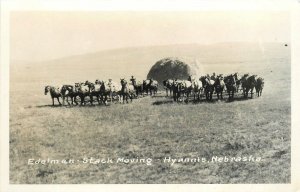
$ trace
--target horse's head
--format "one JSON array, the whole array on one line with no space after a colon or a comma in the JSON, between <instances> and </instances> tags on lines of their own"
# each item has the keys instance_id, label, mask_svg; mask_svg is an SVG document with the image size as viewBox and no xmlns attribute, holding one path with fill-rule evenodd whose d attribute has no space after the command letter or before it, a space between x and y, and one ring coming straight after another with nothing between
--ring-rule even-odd
<instances>
[{"instance_id":1,"label":"horse's head","mask_svg":"<svg viewBox=\"0 0 300 192\"><path fill-rule=\"evenodd\" d=\"M163 80L163 85L166 86L167 84L167 80Z\"/></svg>"},{"instance_id":2,"label":"horse's head","mask_svg":"<svg viewBox=\"0 0 300 192\"><path fill-rule=\"evenodd\" d=\"M201 76L199 79L202 83L204 86L205 82L205 76Z\"/></svg>"},{"instance_id":3,"label":"horse's head","mask_svg":"<svg viewBox=\"0 0 300 192\"><path fill-rule=\"evenodd\" d=\"M45 86L44 93L46 96L47 94L50 90L50 86Z\"/></svg>"},{"instance_id":4,"label":"horse's head","mask_svg":"<svg viewBox=\"0 0 300 192\"><path fill-rule=\"evenodd\" d=\"M132 76L133 77L129 80L133 83L131 84L135 86L136 84L136 79Z\"/></svg>"},{"instance_id":5,"label":"horse's head","mask_svg":"<svg viewBox=\"0 0 300 192\"><path fill-rule=\"evenodd\" d=\"M75 92L79 92L78 91L80 88L82 84L83 83L75 83L75 87L73 88L75 88Z\"/></svg>"},{"instance_id":6,"label":"horse's head","mask_svg":"<svg viewBox=\"0 0 300 192\"><path fill-rule=\"evenodd\" d=\"M136 80L137 79L133 76L132 75L130 81Z\"/></svg>"},{"instance_id":7,"label":"horse's head","mask_svg":"<svg viewBox=\"0 0 300 192\"><path fill-rule=\"evenodd\" d=\"M221 82L221 81L225 81L224 80L223 74L219 74L217 78L217 80Z\"/></svg>"},{"instance_id":8,"label":"horse's head","mask_svg":"<svg viewBox=\"0 0 300 192\"><path fill-rule=\"evenodd\" d=\"M150 85L150 80L143 80L143 86L147 86Z\"/></svg>"},{"instance_id":9,"label":"horse's head","mask_svg":"<svg viewBox=\"0 0 300 192\"><path fill-rule=\"evenodd\" d=\"M127 84L127 81L123 78L124 79L120 79L120 82L122 86Z\"/></svg>"},{"instance_id":10,"label":"horse's head","mask_svg":"<svg viewBox=\"0 0 300 192\"><path fill-rule=\"evenodd\" d=\"M205 79L204 79L207 84L210 84L210 78L209 77L205 77Z\"/></svg>"},{"instance_id":11,"label":"horse's head","mask_svg":"<svg viewBox=\"0 0 300 192\"><path fill-rule=\"evenodd\" d=\"M229 80L233 83L235 83L236 79L234 75L230 75L229 78L230 76Z\"/></svg>"},{"instance_id":12,"label":"horse's head","mask_svg":"<svg viewBox=\"0 0 300 192\"><path fill-rule=\"evenodd\" d=\"M248 77L249 80L254 81L256 80L257 75L250 75L252 76Z\"/></svg>"},{"instance_id":13,"label":"horse's head","mask_svg":"<svg viewBox=\"0 0 300 192\"><path fill-rule=\"evenodd\" d=\"M235 79L238 80L240 79L240 76L238 72L235 72L234 75Z\"/></svg>"}]
</instances>

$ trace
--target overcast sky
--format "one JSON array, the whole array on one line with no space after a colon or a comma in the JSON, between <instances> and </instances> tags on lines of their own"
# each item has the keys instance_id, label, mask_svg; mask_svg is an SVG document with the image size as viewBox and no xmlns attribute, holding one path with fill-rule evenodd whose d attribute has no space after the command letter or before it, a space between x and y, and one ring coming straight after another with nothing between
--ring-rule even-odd
<instances>
[{"instance_id":1,"label":"overcast sky","mask_svg":"<svg viewBox=\"0 0 300 192\"><path fill-rule=\"evenodd\" d=\"M157 45L180 44L187 44L191 43L204 44L208 44L220 42L242 41L259 42L290 42L290 21L288 12L255 12L253 11L233 12L137 12L44 12L12 12L10 20L10 48L12 60L35 61L41 61L73 55L82 54L104 50L125 47L131 47Z\"/></svg>"}]
</instances>

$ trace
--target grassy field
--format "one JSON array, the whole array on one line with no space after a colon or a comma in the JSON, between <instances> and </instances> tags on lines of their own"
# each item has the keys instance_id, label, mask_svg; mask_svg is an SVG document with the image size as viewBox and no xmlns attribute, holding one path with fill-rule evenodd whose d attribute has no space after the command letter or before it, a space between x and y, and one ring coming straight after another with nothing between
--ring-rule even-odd
<instances>
[{"instance_id":1,"label":"grassy field","mask_svg":"<svg viewBox=\"0 0 300 192\"><path fill-rule=\"evenodd\" d=\"M182 104L175 103L170 99L162 96L153 98L149 97L140 98L129 104L113 104L109 106L61 107L51 107L51 97L43 95L43 86L53 78L55 83L72 81L75 75L70 71L62 71L55 67L44 66L34 70L25 66L11 68L10 97L10 183L42 183L289 183L291 178L290 159L291 155L290 146L291 137L290 62L289 54L281 50L282 55L274 54L263 59L253 61L242 59L240 64L233 70L244 71L249 71L265 77L265 87L262 97L247 100L239 99L233 102L222 101ZM211 157L246 157L250 156L262 158L260 162L220 162L176 163L172 165L163 161L164 158L205 158L211 161ZM110 158L115 161L118 157L127 159L142 158L149 158L153 160L151 166L144 163L123 163L87 164L77 162L91 157L96 158ZM28 159L40 159L75 159L75 164L48 164L28 165ZM207 63L204 68L214 70L220 65L219 60L216 64ZM224 70L230 70L231 64L224 64ZM86 76L81 79L88 78L88 70Z\"/></svg>"}]
</instances>

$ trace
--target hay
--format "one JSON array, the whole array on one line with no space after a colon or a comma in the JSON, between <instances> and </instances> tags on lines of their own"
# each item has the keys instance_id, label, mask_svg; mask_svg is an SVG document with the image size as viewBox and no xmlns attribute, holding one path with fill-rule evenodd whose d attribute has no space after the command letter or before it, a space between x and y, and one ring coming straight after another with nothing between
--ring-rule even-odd
<instances>
[{"instance_id":1,"label":"hay","mask_svg":"<svg viewBox=\"0 0 300 192\"><path fill-rule=\"evenodd\" d=\"M147 79L152 78L158 81L158 82L162 87L162 82L167 79L174 79L172 78L181 79L186 79L191 75L198 75L199 73L199 68L197 64L193 63L192 62L188 64L185 62L176 58L165 58L156 62L152 67L149 72L147 76Z\"/></svg>"}]
</instances>

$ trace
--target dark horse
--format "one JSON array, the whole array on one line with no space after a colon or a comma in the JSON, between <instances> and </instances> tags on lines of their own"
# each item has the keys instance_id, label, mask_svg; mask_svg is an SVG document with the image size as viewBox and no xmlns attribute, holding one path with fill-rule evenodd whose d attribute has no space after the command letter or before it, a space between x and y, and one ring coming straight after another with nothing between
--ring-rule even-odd
<instances>
[{"instance_id":1,"label":"dark horse","mask_svg":"<svg viewBox=\"0 0 300 192\"><path fill-rule=\"evenodd\" d=\"M61 90L62 89L58 88L51 86L47 85L49 86L45 86L44 93L46 96L49 91L52 99L52 104L54 107L54 98L56 98L60 106L61 104L59 98L60 97L62 97Z\"/></svg>"},{"instance_id":2,"label":"dark horse","mask_svg":"<svg viewBox=\"0 0 300 192\"><path fill-rule=\"evenodd\" d=\"M223 92L225 85L224 81L224 77L221 75L219 75L218 77L217 75L214 85L214 87L217 95L218 101L221 96L221 99L223 99Z\"/></svg>"},{"instance_id":3,"label":"dark horse","mask_svg":"<svg viewBox=\"0 0 300 192\"><path fill-rule=\"evenodd\" d=\"M135 76L131 76L131 79L130 80L132 84L133 85L136 92L136 96L138 97L139 95L143 95L143 82L137 81L136 82L136 78L133 77Z\"/></svg>"},{"instance_id":4,"label":"dark horse","mask_svg":"<svg viewBox=\"0 0 300 192\"><path fill-rule=\"evenodd\" d=\"M254 75L248 76L247 75L243 77L242 80L242 86L243 90L244 98L248 98L248 94L250 90L251 98L253 98L253 90L255 86L256 82L256 76L258 75Z\"/></svg>"},{"instance_id":5,"label":"dark horse","mask_svg":"<svg viewBox=\"0 0 300 192\"><path fill-rule=\"evenodd\" d=\"M262 91L264 87L264 79L260 77L259 77L256 82L255 87L256 92L258 97L262 95Z\"/></svg>"},{"instance_id":6,"label":"dark horse","mask_svg":"<svg viewBox=\"0 0 300 192\"><path fill-rule=\"evenodd\" d=\"M201 76L199 80L201 81L204 88L205 96L206 96L206 100L210 100L210 101L212 100L212 96L214 91L214 81L209 79L209 78L205 76Z\"/></svg>"},{"instance_id":7,"label":"dark horse","mask_svg":"<svg viewBox=\"0 0 300 192\"><path fill-rule=\"evenodd\" d=\"M150 95L153 95L151 94L155 95L157 93L158 89L158 82L156 80L150 79L145 80L143 81L143 85L144 91L146 91L147 96L150 91Z\"/></svg>"},{"instance_id":8,"label":"dark horse","mask_svg":"<svg viewBox=\"0 0 300 192\"><path fill-rule=\"evenodd\" d=\"M178 84L181 83L181 80L174 79L172 85L171 84L171 89L173 93L173 99L174 101L178 101L180 96L180 94L178 88Z\"/></svg>"},{"instance_id":9,"label":"dark horse","mask_svg":"<svg viewBox=\"0 0 300 192\"><path fill-rule=\"evenodd\" d=\"M122 89L121 87L121 96L123 96L123 103L124 103L126 99L127 104L128 103L128 99L129 97L131 101L131 103L134 95L134 89L133 85L128 85L127 81L125 79L121 79L120 83L121 82Z\"/></svg>"},{"instance_id":10,"label":"dark horse","mask_svg":"<svg viewBox=\"0 0 300 192\"><path fill-rule=\"evenodd\" d=\"M229 100L234 99L234 94L238 88L236 82L234 75L231 74L231 75L225 77L224 79L228 95L228 98Z\"/></svg>"}]
</instances>

